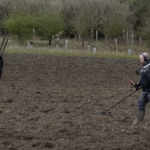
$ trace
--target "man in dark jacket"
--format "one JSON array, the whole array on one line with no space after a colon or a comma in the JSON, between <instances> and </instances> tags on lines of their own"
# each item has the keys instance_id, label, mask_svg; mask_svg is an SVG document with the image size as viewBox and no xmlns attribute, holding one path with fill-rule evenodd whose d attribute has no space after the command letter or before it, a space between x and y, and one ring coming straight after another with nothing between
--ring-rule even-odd
<instances>
[{"instance_id":1,"label":"man in dark jacket","mask_svg":"<svg viewBox=\"0 0 150 150\"><path fill-rule=\"evenodd\" d=\"M135 88L137 88L137 89L141 86L143 92L142 93L138 102L138 111L137 118L134 120L133 124L137 124L141 122L144 118L145 114L145 108L148 102L149 104L150 100L150 61L149 57L147 53L144 53L140 54L140 61L143 65L143 68L141 68L135 71L139 75L141 75L141 79L139 83L135 84Z\"/></svg>"}]
</instances>

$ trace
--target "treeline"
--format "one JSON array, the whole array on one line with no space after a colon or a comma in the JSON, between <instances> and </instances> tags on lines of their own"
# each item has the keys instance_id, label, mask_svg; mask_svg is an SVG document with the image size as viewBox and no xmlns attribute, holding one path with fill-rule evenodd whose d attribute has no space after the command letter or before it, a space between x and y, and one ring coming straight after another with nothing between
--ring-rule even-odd
<instances>
[{"instance_id":1,"label":"treeline","mask_svg":"<svg viewBox=\"0 0 150 150\"><path fill-rule=\"evenodd\" d=\"M117 38L123 36L126 32L135 34L137 38L142 36L144 38L150 43L150 0L87 0L41 0L0 0L0 30L4 35L10 33L18 37L19 41L21 44L27 39L32 38L34 30L35 34L41 38L49 40L49 44L51 44L52 36L57 34L58 37L62 32L65 36L76 35L82 39L82 46L84 46L84 38L97 38L97 34L99 33L104 36L112 38Z\"/></svg>"}]
</instances>

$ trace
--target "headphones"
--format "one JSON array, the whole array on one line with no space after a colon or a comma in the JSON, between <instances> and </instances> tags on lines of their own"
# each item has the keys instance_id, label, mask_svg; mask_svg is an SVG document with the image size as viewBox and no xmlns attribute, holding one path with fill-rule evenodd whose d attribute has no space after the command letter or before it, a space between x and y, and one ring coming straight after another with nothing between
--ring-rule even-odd
<instances>
[{"instance_id":1,"label":"headphones","mask_svg":"<svg viewBox=\"0 0 150 150\"><path fill-rule=\"evenodd\" d=\"M141 54L146 62L147 60L148 62L148 59L142 52Z\"/></svg>"}]
</instances>

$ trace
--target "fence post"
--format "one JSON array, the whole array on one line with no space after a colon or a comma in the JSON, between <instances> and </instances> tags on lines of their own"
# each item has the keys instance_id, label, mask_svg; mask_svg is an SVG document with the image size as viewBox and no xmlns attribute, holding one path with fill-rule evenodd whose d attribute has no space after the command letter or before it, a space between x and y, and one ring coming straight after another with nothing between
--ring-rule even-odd
<instances>
[{"instance_id":1,"label":"fence post","mask_svg":"<svg viewBox=\"0 0 150 150\"><path fill-rule=\"evenodd\" d=\"M34 38L35 30L33 27L33 41L34 43Z\"/></svg>"},{"instance_id":2,"label":"fence post","mask_svg":"<svg viewBox=\"0 0 150 150\"><path fill-rule=\"evenodd\" d=\"M128 55L131 55L131 49L128 50Z\"/></svg>"},{"instance_id":3,"label":"fence post","mask_svg":"<svg viewBox=\"0 0 150 150\"><path fill-rule=\"evenodd\" d=\"M134 44L134 34L132 32L132 47Z\"/></svg>"},{"instance_id":4,"label":"fence post","mask_svg":"<svg viewBox=\"0 0 150 150\"><path fill-rule=\"evenodd\" d=\"M116 51L118 51L118 46L117 39L115 39L116 47Z\"/></svg>"},{"instance_id":5,"label":"fence post","mask_svg":"<svg viewBox=\"0 0 150 150\"><path fill-rule=\"evenodd\" d=\"M123 28L123 38L125 41L125 30Z\"/></svg>"},{"instance_id":6,"label":"fence post","mask_svg":"<svg viewBox=\"0 0 150 150\"><path fill-rule=\"evenodd\" d=\"M126 44L128 44L128 30L126 33Z\"/></svg>"},{"instance_id":7,"label":"fence post","mask_svg":"<svg viewBox=\"0 0 150 150\"><path fill-rule=\"evenodd\" d=\"M81 39L80 35L78 35L79 41L79 48L81 45Z\"/></svg>"},{"instance_id":8,"label":"fence post","mask_svg":"<svg viewBox=\"0 0 150 150\"><path fill-rule=\"evenodd\" d=\"M88 49L86 50L90 51L90 45L88 45Z\"/></svg>"},{"instance_id":9,"label":"fence post","mask_svg":"<svg viewBox=\"0 0 150 150\"><path fill-rule=\"evenodd\" d=\"M28 42L27 47L30 48L30 42Z\"/></svg>"},{"instance_id":10,"label":"fence post","mask_svg":"<svg viewBox=\"0 0 150 150\"><path fill-rule=\"evenodd\" d=\"M96 48L94 48L93 51L93 53L96 53Z\"/></svg>"},{"instance_id":11,"label":"fence post","mask_svg":"<svg viewBox=\"0 0 150 150\"><path fill-rule=\"evenodd\" d=\"M96 43L98 40L98 31L96 29Z\"/></svg>"},{"instance_id":12,"label":"fence post","mask_svg":"<svg viewBox=\"0 0 150 150\"><path fill-rule=\"evenodd\" d=\"M68 39L66 39L65 50L66 52L68 44Z\"/></svg>"},{"instance_id":13,"label":"fence post","mask_svg":"<svg viewBox=\"0 0 150 150\"><path fill-rule=\"evenodd\" d=\"M106 48L107 46L107 36L105 36L106 44Z\"/></svg>"},{"instance_id":14,"label":"fence post","mask_svg":"<svg viewBox=\"0 0 150 150\"><path fill-rule=\"evenodd\" d=\"M141 48L141 37L139 37L139 45Z\"/></svg>"},{"instance_id":15,"label":"fence post","mask_svg":"<svg viewBox=\"0 0 150 150\"><path fill-rule=\"evenodd\" d=\"M56 49L58 49L58 44L56 44Z\"/></svg>"},{"instance_id":16,"label":"fence post","mask_svg":"<svg viewBox=\"0 0 150 150\"><path fill-rule=\"evenodd\" d=\"M91 34L92 40L94 38L93 31L93 27L91 30Z\"/></svg>"}]
</instances>

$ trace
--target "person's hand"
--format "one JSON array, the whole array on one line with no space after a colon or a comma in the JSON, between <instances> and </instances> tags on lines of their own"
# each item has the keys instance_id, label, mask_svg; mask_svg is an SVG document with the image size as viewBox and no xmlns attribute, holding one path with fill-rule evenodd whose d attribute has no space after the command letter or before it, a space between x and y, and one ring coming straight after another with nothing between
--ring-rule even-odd
<instances>
[{"instance_id":1,"label":"person's hand","mask_svg":"<svg viewBox=\"0 0 150 150\"><path fill-rule=\"evenodd\" d=\"M138 74L136 75L140 75L141 72L139 72L143 69L142 68L138 68L135 72Z\"/></svg>"},{"instance_id":2,"label":"person's hand","mask_svg":"<svg viewBox=\"0 0 150 150\"><path fill-rule=\"evenodd\" d=\"M136 83L135 85L134 83L134 87L136 88L137 91L140 86L140 83Z\"/></svg>"},{"instance_id":3,"label":"person's hand","mask_svg":"<svg viewBox=\"0 0 150 150\"><path fill-rule=\"evenodd\" d=\"M140 74L144 73L144 69L141 69L140 72Z\"/></svg>"}]
</instances>

